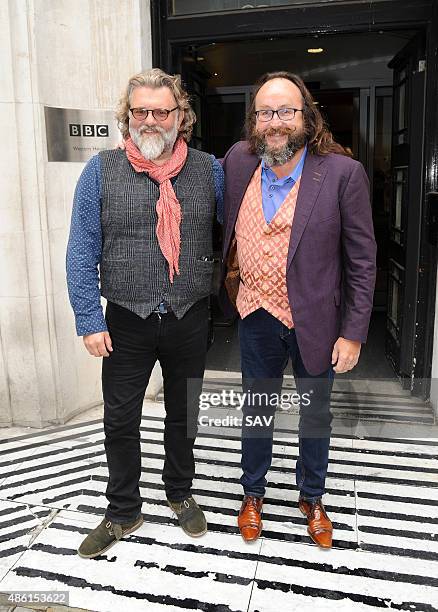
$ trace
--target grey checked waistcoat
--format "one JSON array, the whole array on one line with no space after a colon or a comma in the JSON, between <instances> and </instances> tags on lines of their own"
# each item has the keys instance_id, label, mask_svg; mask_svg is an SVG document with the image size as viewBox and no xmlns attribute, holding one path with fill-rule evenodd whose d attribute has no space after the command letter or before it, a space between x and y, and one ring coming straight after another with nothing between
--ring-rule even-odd
<instances>
[{"instance_id":1,"label":"grey checked waistcoat","mask_svg":"<svg viewBox=\"0 0 438 612\"><path fill-rule=\"evenodd\" d=\"M212 256L212 227L215 210L215 193L212 160L209 154L189 148L187 160L179 175L172 180L174 190L181 206L182 217L180 229L181 245L179 264L180 275L174 275L173 285L169 279L168 264L161 252L156 235L157 216L156 205L159 195L159 186L143 173L137 173L129 162L124 151L114 150L99 152L102 173L101 196L102 256L100 266L101 295L108 300L127 308L143 318L148 317L156 306L163 300L169 304L177 317L181 318L193 304L210 294L214 262L201 259Z\"/></svg>"}]
</instances>

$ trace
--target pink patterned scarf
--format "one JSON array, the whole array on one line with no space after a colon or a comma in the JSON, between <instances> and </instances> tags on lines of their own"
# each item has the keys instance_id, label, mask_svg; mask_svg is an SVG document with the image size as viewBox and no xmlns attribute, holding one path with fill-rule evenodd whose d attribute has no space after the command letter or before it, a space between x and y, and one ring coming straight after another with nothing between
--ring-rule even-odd
<instances>
[{"instance_id":1,"label":"pink patterned scarf","mask_svg":"<svg viewBox=\"0 0 438 612\"><path fill-rule=\"evenodd\" d=\"M150 177L159 183L160 195L156 205L158 219L156 233L160 248L169 265L169 274L170 282L173 283L174 273L179 274L180 236L181 208L172 186L170 179L180 173L187 159L188 149L186 142L180 137L176 140L171 158L164 164L160 166L144 158L130 137L125 140L125 148L127 157L136 172L147 172Z\"/></svg>"}]
</instances>

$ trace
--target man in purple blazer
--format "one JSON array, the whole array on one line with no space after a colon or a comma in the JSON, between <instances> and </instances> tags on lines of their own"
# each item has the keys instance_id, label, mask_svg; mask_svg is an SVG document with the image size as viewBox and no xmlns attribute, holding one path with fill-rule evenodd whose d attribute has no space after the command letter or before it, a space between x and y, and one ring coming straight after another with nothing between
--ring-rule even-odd
<instances>
[{"instance_id":1,"label":"man in purple blazer","mask_svg":"<svg viewBox=\"0 0 438 612\"><path fill-rule=\"evenodd\" d=\"M271 398L280 397L284 369L291 358L297 389L300 395L299 452L296 467L296 481L299 492L299 509L307 518L309 536L321 547L330 548L332 544L332 525L322 503L327 472L331 427L330 396L335 373L346 373L357 364L362 343L366 341L373 300L376 251L367 177L362 165L351 158L344 148L333 140L310 93L300 78L287 72L266 73L258 82L246 122L246 140L236 143L222 160L226 178L224 208L223 274L228 294L224 299L224 311L230 315L238 309L243 388L247 394L242 423L242 483L244 496L238 520L240 532L246 541L258 539L262 528L262 506L272 454L273 418L255 426L254 416L271 415L276 411ZM265 392L266 401L250 402L259 392Z\"/></svg>"}]
</instances>

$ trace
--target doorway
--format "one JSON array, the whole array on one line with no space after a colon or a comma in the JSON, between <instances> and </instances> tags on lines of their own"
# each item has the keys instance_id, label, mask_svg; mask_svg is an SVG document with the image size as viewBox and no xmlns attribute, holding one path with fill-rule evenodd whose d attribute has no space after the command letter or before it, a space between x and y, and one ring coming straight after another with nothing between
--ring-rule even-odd
<instances>
[{"instance_id":1,"label":"doorway","mask_svg":"<svg viewBox=\"0 0 438 612\"><path fill-rule=\"evenodd\" d=\"M422 0L415 4L404 0L384 0L374 4L339 1L330 6L315 5L311 0L304 12L290 1L285 8L245 10L218 9L220 2L208 13L199 8L190 15L177 14L167 0L152 0L155 64L184 76L194 71L202 76L205 94L202 115L204 136L210 151L219 155L242 134L233 120L234 115L242 117L251 95L250 88L259 75L270 70L286 69L301 75L326 114L332 130L340 142L345 137L350 139L355 157L362 162L369 176L376 236L379 243L378 260L379 271L368 347L376 340L380 344L386 370L377 366L376 376L395 375L413 392L427 399L430 386L424 377L430 376L432 362L433 324L435 305L436 259L426 238L429 214L428 199L423 203L421 188L417 195L417 254L426 267L421 266L416 293L412 291L412 282L404 293L402 311L407 310L406 299L414 301L421 297L419 308L409 310L401 330L401 338L414 337L411 367L403 369L391 356L387 340L389 306L396 300L390 290L389 254L391 221L395 213L393 158L395 148L391 145L394 92L393 87L394 67L388 65L419 31L423 32L427 45L427 57L432 58L437 36L433 26L438 17L434 2ZM433 182L434 152L429 138L425 144L426 183L424 191L434 190ZM426 107L432 110L435 106L433 94L437 88L433 80L437 66L432 60L427 77ZM224 128L221 134L208 133L218 122L209 120L208 103L214 103L216 116L223 110ZM409 191L422 184L423 174L417 164L416 183L410 182ZM346 114L354 119L355 125L337 127L336 114L345 124ZM336 110L336 99L350 110L345 114ZM309 47L322 47L322 54L307 55ZM408 223L406 228L412 245L414 224ZM408 95L405 100L408 115L412 115ZM398 347L399 355L403 354L403 341ZM402 283L413 276L407 272ZM414 147L418 154L419 146L417 142ZM323 28L314 25L325 23Z\"/></svg>"},{"instance_id":2,"label":"doorway","mask_svg":"<svg viewBox=\"0 0 438 612\"><path fill-rule=\"evenodd\" d=\"M416 33L403 31L376 35L347 35L326 37L325 41L320 43L328 57L320 57L317 61L306 51L307 41L298 39L260 42L244 41L218 44L192 45L181 50L182 71L187 83L193 80L193 74L204 81L204 103L202 116L203 138L209 151L219 158L223 156L231 145L244 137L242 130L252 94L252 84L246 81L246 75L255 71L253 56L265 56L263 68L270 70L283 66L286 49L295 56L299 74L307 75L306 83L320 109L336 140L351 151L353 157L363 163L369 179L376 239L378 244L376 288L368 342L363 349L359 367L355 368L355 376L372 379L401 376L400 361L394 361L388 340L392 311L387 308L394 303L391 261L389 252L392 197L393 70L388 65ZM224 322L213 297L213 312L216 323L216 342L211 349L209 359L210 365L239 369L236 329L217 329L232 321ZM351 67L343 60L343 50L350 47L355 39L355 55L348 57ZM227 77L227 64L234 58L240 58L234 63ZM216 242L220 254L219 227ZM401 299L400 290L396 296Z\"/></svg>"}]
</instances>

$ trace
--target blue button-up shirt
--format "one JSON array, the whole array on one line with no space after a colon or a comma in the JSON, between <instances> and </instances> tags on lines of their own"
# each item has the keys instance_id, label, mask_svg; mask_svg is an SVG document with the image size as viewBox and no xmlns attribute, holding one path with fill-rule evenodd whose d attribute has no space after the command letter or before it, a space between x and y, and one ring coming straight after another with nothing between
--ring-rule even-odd
<instances>
[{"instance_id":1,"label":"blue button-up shirt","mask_svg":"<svg viewBox=\"0 0 438 612\"><path fill-rule=\"evenodd\" d=\"M267 223L271 223L270 222L294 185L301 175L305 161L307 152L307 146L306 145L303 153L295 169L290 175L280 178L262 161L262 172L261 176L262 194L262 202L264 214Z\"/></svg>"}]
</instances>

